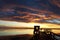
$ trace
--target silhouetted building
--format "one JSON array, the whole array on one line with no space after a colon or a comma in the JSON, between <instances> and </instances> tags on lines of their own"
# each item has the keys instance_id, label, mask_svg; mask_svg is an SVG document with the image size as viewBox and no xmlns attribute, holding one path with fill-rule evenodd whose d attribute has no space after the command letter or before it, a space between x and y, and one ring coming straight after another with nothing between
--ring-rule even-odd
<instances>
[{"instance_id":1,"label":"silhouetted building","mask_svg":"<svg viewBox=\"0 0 60 40\"><path fill-rule=\"evenodd\" d=\"M29 40L39 40L40 33L39 29L40 31L40 26L34 26L34 28L33 37Z\"/></svg>"},{"instance_id":2,"label":"silhouetted building","mask_svg":"<svg viewBox=\"0 0 60 40\"><path fill-rule=\"evenodd\" d=\"M35 34L39 35L40 33L40 26L34 26L34 35L37 35Z\"/></svg>"},{"instance_id":3,"label":"silhouetted building","mask_svg":"<svg viewBox=\"0 0 60 40\"><path fill-rule=\"evenodd\" d=\"M51 34L51 29L46 28L45 30L44 28L44 32L47 34Z\"/></svg>"},{"instance_id":4,"label":"silhouetted building","mask_svg":"<svg viewBox=\"0 0 60 40\"><path fill-rule=\"evenodd\" d=\"M52 34L51 29L46 29L48 28L43 29L40 29L40 26L34 26L34 28L33 37L29 40L56 40L54 37L53 32ZM42 30L43 30L43 31L42 32Z\"/></svg>"},{"instance_id":5,"label":"silhouetted building","mask_svg":"<svg viewBox=\"0 0 60 40\"><path fill-rule=\"evenodd\" d=\"M40 33L39 29L40 31L40 26L34 26L34 31L33 40L39 40Z\"/></svg>"}]
</instances>

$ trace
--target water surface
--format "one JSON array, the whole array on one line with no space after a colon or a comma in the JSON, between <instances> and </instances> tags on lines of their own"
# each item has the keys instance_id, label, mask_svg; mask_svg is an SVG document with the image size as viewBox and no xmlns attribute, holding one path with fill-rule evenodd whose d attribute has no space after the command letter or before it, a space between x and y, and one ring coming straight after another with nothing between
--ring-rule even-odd
<instances>
[{"instance_id":1,"label":"water surface","mask_svg":"<svg viewBox=\"0 0 60 40\"><path fill-rule=\"evenodd\" d=\"M12 35L17 35L28 34L33 34L33 29L0 29L0 36ZM56 34L60 33L60 30L52 30L52 32L56 33Z\"/></svg>"}]
</instances>

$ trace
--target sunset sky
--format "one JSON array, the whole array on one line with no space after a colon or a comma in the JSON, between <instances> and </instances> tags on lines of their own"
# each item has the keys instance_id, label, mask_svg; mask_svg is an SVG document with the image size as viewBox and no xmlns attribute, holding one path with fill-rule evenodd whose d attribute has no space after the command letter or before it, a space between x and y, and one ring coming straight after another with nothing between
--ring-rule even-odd
<instances>
[{"instance_id":1,"label":"sunset sky","mask_svg":"<svg viewBox=\"0 0 60 40\"><path fill-rule=\"evenodd\" d=\"M1 26L14 27L32 27L32 29L34 25L38 25L42 27L40 28L60 28L60 0L0 0L0 28Z\"/></svg>"}]
</instances>

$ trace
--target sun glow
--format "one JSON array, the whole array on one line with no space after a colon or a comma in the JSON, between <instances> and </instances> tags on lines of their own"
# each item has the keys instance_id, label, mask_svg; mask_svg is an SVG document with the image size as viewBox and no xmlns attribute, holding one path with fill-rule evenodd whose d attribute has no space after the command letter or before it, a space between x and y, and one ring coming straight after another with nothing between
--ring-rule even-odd
<instances>
[{"instance_id":1,"label":"sun glow","mask_svg":"<svg viewBox=\"0 0 60 40\"><path fill-rule=\"evenodd\" d=\"M12 34L11 35L16 34L20 34L18 33L22 34L26 33L30 34L33 34L33 29L31 30L30 28L34 28L34 26L40 26L40 28L60 28L60 25L48 23L38 23L30 22L28 23L24 22L20 22L12 21L8 21L0 20L0 28L1 26L5 28L5 27L9 27L13 28L11 27L16 28L21 28L22 26L23 29L18 30L20 29L17 30L15 29L16 30L12 29L12 31L10 28L10 31L8 30L3 31L4 34L5 32L9 34L8 35ZM52 32L57 33L59 33L60 30L52 30ZM23 28L28 28L30 29L28 30ZM28 31L26 32L25 30L26 30ZM4 35L3 33L2 35ZM6 33L5 35L7 35ZM21 31L20 32L20 30L21 30ZM43 30L42 29L42 31L43 31ZM16 33L14 33L14 32L15 32ZM12 32L13 32L13 33L12 33Z\"/></svg>"},{"instance_id":2,"label":"sun glow","mask_svg":"<svg viewBox=\"0 0 60 40\"><path fill-rule=\"evenodd\" d=\"M28 23L29 25L29 27L40 26L40 28L45 28L49 26L39 23Z\"/></svg>"},{"instance_id":3,"label":"sun glow","mask_svg":"<svg viewBox=\"0 0 60 40\"><path fill-rule=\"evenodd\" d=\"M19 22L11 21L6 21L0 20L0 26L4 26L11 27L25 27L32 28L36 25L37 26L45 27L44 26L43 24L30 22L30 23L23 22Z\"/></svg>"},{"instance_id":4,"label":"sun glow","mask_svg":"<svg viewBox=\"0 0 60 40\"><path fill-rule=\"evenodd\" d=\"M21 27L25 28L23 27L30 28L34 28L34 26L40 26L40 28L60 28L59 25L60 27L60 25L48 23L36 23L32 22L28 23L24 22L20 22L10 21L6 21L0 20L0 26L4 26L11 27Z\"/></svg>"}]
</instances>

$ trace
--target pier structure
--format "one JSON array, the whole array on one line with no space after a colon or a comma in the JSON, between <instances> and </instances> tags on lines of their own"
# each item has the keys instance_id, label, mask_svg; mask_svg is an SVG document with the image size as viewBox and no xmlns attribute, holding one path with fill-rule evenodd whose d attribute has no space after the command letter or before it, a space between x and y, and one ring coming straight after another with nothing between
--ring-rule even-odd
<instances>
[{"instance_id":1,"label":"pier structure","mask_svg":"<svg viewBox=\"0 0 60 40\"><path fill-rule=\"evenodd\" d=\"M34 26L34 32L33 39L35 40L39 40L40 32L40 26Z\"/></svg>"}]
</instances>

